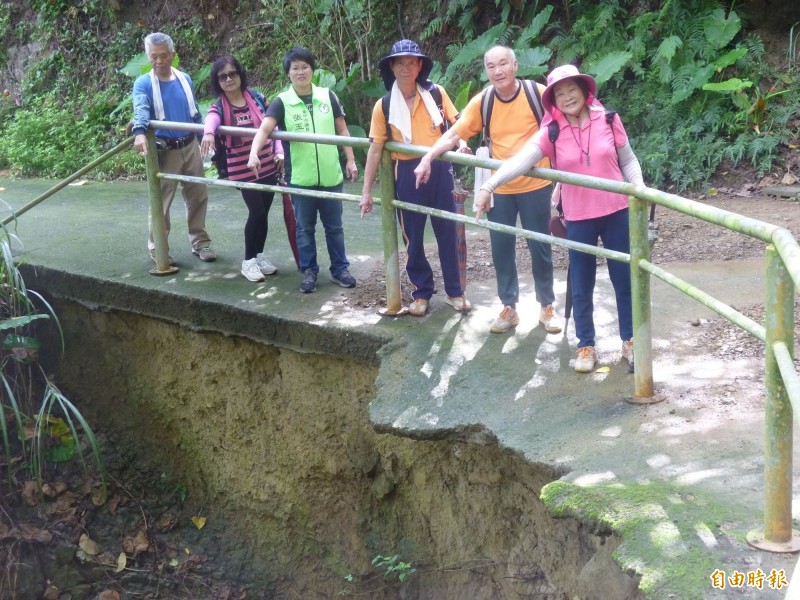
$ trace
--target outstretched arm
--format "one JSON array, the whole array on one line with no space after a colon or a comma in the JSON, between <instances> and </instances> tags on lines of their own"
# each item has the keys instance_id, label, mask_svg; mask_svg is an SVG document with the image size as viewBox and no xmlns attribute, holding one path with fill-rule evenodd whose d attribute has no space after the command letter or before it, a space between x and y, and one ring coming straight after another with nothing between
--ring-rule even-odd
<instances>
[{"instance_id":1,"label":"outstretched arm","mask_svg":"<svg viewBox=\"0 0 800 600\"><path fill-rule=\"evenodd\" d=\"M251 148L247 167L257 176L262 167L258 154L265 144L267 140L277 124L276 118L268 116L263 119L258 131L254 137Z\"/></svg>"},{"instance_id":2,"label":"outstretched arm","mask_svg":"<svg viewBox=\"0 0 800 600\"><path fill-rule=\"evenodd\" d=\"M540 147L540 142L543 130L539 130L529 141L525 146L511 158L505 161L503 164L481 188L486 190L491 193L498 187L524 174L532 168L534 164L541 160L544 155Z\"/></svg>"},{"instance_id":3,"label":"outstretched arm","mask_svg":"<svg viewBox=\"0 0 800 600\"><path fill-rule=\"evenodd\" d=\"M480 219L482 213L487 211L490 204L490 198L495 189L503 184L524 174L535 164L543 158L543 153L540 146L541 137L544 130L539 130L520 151L511 158L505 161L501 167L481 187L475 199L475 204L478 208L475 219Z\"/></svg>"},{"instance_id":4,"label":"outstretched arm","mask_svg":"<svg viewBox=\"0 0 800 600\"><path fill-rule=\"evenodd\" d=\"M373 205L373 199L371 193L371 189L375 180L379 165L381 160L384 144L372 142L368 151L364 174L364 182L362 190L362 197L360 203L361 217L372 211Z\"/></svg>"},{"instance_id":5,"label":"outstretched arm","mask_svg":"<svg viewBox=\"0 0 800 600\"><path fill-rule=\"evenodd\" d=\"M617 149L618 159L622 173L626 181L639 185L644 183L641 166L629 143L627 143L622 147Z\"/></svg>"},{"instance_id":6,"label":"outstretched arm","mask_svg":"<svg viewBox=\"0 0 800 600\"><path fill-rule=\"evenodd\" d=\"M427 153L422 158L418 166L414 171L416 176L416 187L419 188L420 183L426 183L430 175L432 161L440 156L445 152L461 145L463 140L452 127L442 136L436 142Z\"/></svg>"}]
</instances>

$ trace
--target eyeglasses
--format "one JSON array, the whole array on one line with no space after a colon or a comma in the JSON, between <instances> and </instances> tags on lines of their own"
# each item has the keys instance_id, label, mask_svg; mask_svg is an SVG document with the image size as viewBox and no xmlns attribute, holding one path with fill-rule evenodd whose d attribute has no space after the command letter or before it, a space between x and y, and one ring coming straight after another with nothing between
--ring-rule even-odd
<instances>
[{"instance_id":1,"label":"eyeglasses","mask_svg":"<svg viewBox=\"0 0 800 600\"><path fill-rule=\"evenodd\" d=\"M239 71L232 71L231 72L219 73L217 79L221 82L234 79L239 77Z\"/></svg>"}]
</instances>

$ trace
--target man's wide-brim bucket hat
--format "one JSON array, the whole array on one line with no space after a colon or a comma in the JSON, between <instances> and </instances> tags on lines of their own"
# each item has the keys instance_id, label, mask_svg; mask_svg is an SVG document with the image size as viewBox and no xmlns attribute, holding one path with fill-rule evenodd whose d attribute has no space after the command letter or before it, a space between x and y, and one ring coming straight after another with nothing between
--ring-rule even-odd
<instances>
[{"instance_id":1,"label":"man's wide-brim bucket hat","mask_svg":"<svg viewBox=\"0 0 800 600\"><path fill-rule=\"evenodd\" d=\"M545 108L548 112L552 113L555 106L553 95L553 89L555 85L565 80L571 79L582 80L586 85L592 96L596 96L597 90L597 85L594 79L590 76L585 74L581 74L575 65L564 65L553 69L547 78L547 86L542 95L542 102Z\"/></svg>"},{"instance_id":2,"label":"man's wide-brim bucket hat","mask_svg":"<svg viewBox=\"0 0 800 600\"><path fill-rule=\"evenodd\" d=\"M395 77L391 69L391 60L398 57L409 56L416 57L422 59L422 68L417 78L418 83L424 84L428 79L433 67L433 62L429 57L422 53L419 45L412 40L404 39L393 44L390 54L382 58L379 63L379 67L386 89L391 90Z\"/></svg>"}]
</instances>

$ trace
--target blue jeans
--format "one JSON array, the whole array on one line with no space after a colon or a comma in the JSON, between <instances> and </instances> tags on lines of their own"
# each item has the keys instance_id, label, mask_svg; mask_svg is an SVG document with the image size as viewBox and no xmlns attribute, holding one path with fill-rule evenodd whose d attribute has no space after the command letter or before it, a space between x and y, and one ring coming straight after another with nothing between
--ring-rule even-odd
<instances>
[{"instance_id":1,"label":"blue jeans","mask_svg":"<svg viewBox=\"0 0 800 600\"><path fill-rule=\"evenodd\" d=\"M488 218L490 222L516 227L518 214L523 229L546 234L549 232L551 185L542 189L516 194L494 194L494 205L488 213ZM504 306L515 306L519 299L519 288L516 261L516 236L501 232L490 230L492 256L496 274L498 295ZM533 240L526 239L531 258L536 300L544 306L554 303L552 255L550 244Z\"/></svg>"},{"instance_id":2,"label":"blue jeans","mask_svg":"<svg viewBox=\"0 0 800 600\"><path fill-rule=\"evenodd\" d=\"M595 330L593 318L593 296L596 280L596 256L569 249L570 268L570 277L573 311L578 347L595 346ZM603 246L607 249L626 253L630 252L628 208L602 217L577 221L567 221L567 239L597 247L598 238L603 241ZM633 334L630 265L626 263L608 259L607 263L610 278L615 292L620 334L621 340L631 340Z\"/></svg>"},{"instance_id":3,"label":"blue jeans","mask_svg":"<svg viewBox=\"0 0 800 600\"><path fill-rule=\"evenodd\" d=\"M297 227L297 242L299 258L299 271L304 272L310 268L314 273L319 273L319 266L317 262L317 250L315 232L318 213L325 231L325 236L330 262L330 274L338 275L349 268L350 264L346 256L342 217L343 210L342 201L325 199L302 195L293 194L292 199ZM341 192L343 188L343 183L332 187L292 185L296 188L329 192Z\"/></svg>"}]
</instances>

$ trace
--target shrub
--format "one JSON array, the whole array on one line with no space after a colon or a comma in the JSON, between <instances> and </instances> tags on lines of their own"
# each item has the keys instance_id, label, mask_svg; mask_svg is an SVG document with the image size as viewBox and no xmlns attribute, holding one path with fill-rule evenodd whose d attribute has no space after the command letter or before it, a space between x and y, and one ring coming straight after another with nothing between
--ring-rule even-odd
<instances>
[{"instance_id":1,"label":"shrub","mask_svg":"<svg viewBox=\"0 0 800 600\"><path fill-rule=\"evenodd\" d=\"M80 107L58 105L53 97L45 97L29 103L29 107L16 110L13 119L8 123L0 140L0 164L8 165L15 174L26 176L51 177L65 177L78 170L96 155L100 155L105 149L119 142L121 135L111 130L106 115L114 108L107 104L104 108L102 99ZM133 164L130 158L122 156L115 161L102 166L100 173L110 177L126 173Z\"/></svg>"}]
</instances>

